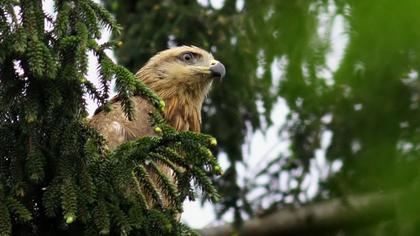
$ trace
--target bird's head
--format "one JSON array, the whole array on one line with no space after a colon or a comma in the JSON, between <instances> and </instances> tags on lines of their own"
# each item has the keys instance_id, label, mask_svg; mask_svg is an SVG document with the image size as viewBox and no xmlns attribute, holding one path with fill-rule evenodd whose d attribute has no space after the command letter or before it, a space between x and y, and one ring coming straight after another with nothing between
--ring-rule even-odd
<instances>
[{"instance_id":1,"label":"bird's head","mask_svg":"<svg viewBox=\"0 0 420 236\"><path fill-rule=\"evenodd\" d=\"M155 92L164 100L179 96L194 100L203 100L209 91L214 78L223 78L225 74L225 68L223 64L213 58L213 55L204 50L194 46L181 46L179 47L171 48L160 52L151 58L144 67L139 70L136 75L141 80Z\"/></svg>"}]
</instances>

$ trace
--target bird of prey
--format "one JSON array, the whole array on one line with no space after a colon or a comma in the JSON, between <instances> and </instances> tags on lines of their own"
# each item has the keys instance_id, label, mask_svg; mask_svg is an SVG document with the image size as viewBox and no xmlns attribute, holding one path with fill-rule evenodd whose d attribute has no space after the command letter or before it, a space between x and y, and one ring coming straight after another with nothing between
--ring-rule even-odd
<instances>
[{"instance_id":1,"label":"bird of prey","mask_svg":"<svg viewBox=\"0 0 420 236\"><path fill-rule=\"evenodd\" d=\"M206 51L194 46L181 46L162 51L151 58L136 74L137 78L147 85L151 89L165 102L164 117L170 125L179 131L192 131L199 132L201 123L201 110L202 104L211 87L212 82L214 78L222 78L225 74L225 68L222 63L214 59L212 55ZM146 100L138 96L133 97L134 111L134 119L128 120L122 110L120 101L116 101L112 104L111 111L102 111L92 117L90 124L107 140L107 146L110 150L114 149L124 141L137 139L144 136L155 135L150 123L149 113L154 109Z\"/></svg>"},{"instance_id":2,"label":"bird of prey","mask_svg":"<svg viewBox=\"0 0 420 236\"><path fill-rule=\"evenodd\" d=\"M223 64L213 58L211 54L202 49L192 46L181 46L163 51L151 58L136 74L137 78L145 84L151 89L165 102L164 117L169 124L179 131L189 131L200 132L201 118L201 108L204 100L210 89L213 79L225 77L225 68ZM134 117L132 120L127 119L122 109L120 100L114 99L110 111L101 111L93 116L89 123L107 140L107 148L112 150L125 141L137 139L146 136L151 136L156 135L150 123L149 113L153 111L154 107L145 100L139 96L133 97ZM170 180L175 181L172 175L173 171L165 166L158 167ZM167 199L163 199L163 206L168 207L170 203ZM147 201L149 207L153 207L153 203L149 197ZM157 177L152 171L151 176L156 182ZM176 216L179 220L180 215Z\"/></svg>"}]
</instances>

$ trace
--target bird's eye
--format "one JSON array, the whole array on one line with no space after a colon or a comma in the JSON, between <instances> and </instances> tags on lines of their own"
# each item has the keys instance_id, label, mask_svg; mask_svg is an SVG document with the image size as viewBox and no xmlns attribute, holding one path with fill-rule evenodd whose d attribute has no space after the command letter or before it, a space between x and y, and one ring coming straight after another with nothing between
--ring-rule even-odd
<instances>
[{"instance_id":1,"label":"bird's eye","mask_svg":"<svg viewBox=\"0 0 420 236\"><path fill-rule=\"evenodd\" d=\"M192 53L184 53L182 57L183 61L187 62L191 62L193 58L193 57Z\"/></svg>"}]
</instances>

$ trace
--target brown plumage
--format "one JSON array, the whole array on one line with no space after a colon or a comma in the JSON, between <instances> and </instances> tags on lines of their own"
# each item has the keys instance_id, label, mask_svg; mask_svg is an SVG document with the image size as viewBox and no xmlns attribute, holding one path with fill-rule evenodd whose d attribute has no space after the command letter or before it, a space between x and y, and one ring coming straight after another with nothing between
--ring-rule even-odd
<instances>
[{"instance_id":1,"label":"brown plumage","mask_svg":"<svg viewBox=\"0 0 420 236\"><path fill-rule=\"evenodd\" d=\"M225 72L224 65L215 60L211 54L202 49L192 46L183 46L166 50L159 53L150 59L143 68L136 73L137 77L148 86L160 97L164 100L166 104L164 112L165 118L169 124L180 131L192 131L199 132L201 124L201 109L203 101L210 89L212 83L212 79L216 77L223 77ZM112 104L112 108L110 112L100 112L92 117L90 124L100 132L106 138L109 149L113 149L126 140L132 140L140 137L154 134L149 122L149 113L153 108L148 102L138 96L133 98L135 115L133 120L129 121L125 116L121 108L121 104L118 100Z\"/></svg>"},{"instance_id":2,"label":"brown plumage","mask_svg":"<svg viewBox=\"0 0 420 236\"><path fill-rule=\"evenodd\" d=\"M201 110L202 104L211 87L213 78L224 76L225 70L224 65L215 60L211 54L202 49L192 46L183 46L166 50L159 53L150 59L143 68L136 73L137 78L143 82L149 87L161 98L165 101L164 117L174 128L180 131L192 131L199 132L201 124ZM117 100L112 104L111 111L108 112L102 111L92 117L90 124L100 132L107 141L107 147L112 150L125 141L137 139L144 136L155 135L155 134L149 122L149 112L154 109L147 101L140 97L133 97L134 111L134 118L131 122L126 118L121 108L121 103Z\"/></svg>"}]
</instances>

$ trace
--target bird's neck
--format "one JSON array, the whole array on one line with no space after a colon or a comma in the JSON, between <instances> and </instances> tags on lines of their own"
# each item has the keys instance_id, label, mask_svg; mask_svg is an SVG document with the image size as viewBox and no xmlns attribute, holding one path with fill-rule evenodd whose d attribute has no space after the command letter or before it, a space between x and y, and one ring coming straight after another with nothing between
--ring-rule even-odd
<instances>
[{"instance_id":1,"label":"bird's neck","mask_svg":"<svg viewBox=\"0 0 420 236\"><path fill-rule=\"evenodd\" d=\"M158 96L164 100L166 105L164 110L165 118L171 126L180 131L189 131L200 132L201 120L201 112L202 104L211 87L211 81L205 81L198 83L191 83L187 85L181 81L180 82L172 81L157 80L153 73L148 72L148 70L143 68L138 74L138 77L155 92Z\"/></svg>"},{"instance_id":2,"label":"bird's neck","mask_svg":"<svg viewBox=\"0 0 420 236\"><path fill-rule=\"evenodd\" d=\"M195 101L195 99L189 99L185 97L180 97L176 96L169 98L164 98L166 105L165 112L165 119L176 129L180 131L189 131L200 132L201 122L201 113L202 101Z\"/></svg>"}]
</instances>

